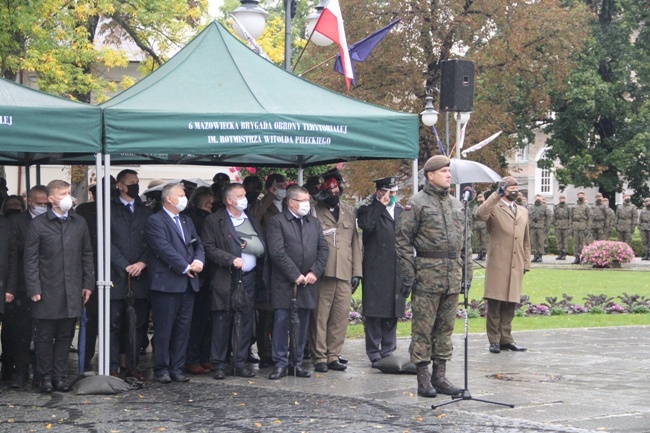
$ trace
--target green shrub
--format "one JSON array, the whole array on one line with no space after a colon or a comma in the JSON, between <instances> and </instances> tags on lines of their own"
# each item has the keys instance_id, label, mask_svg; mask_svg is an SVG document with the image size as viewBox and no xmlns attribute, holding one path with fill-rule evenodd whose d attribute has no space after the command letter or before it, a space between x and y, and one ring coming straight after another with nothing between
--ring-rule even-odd
<instances>
[{"instance_id":1,"label":"green shrub","mask_svg":"<svg viewBox=\"0 0 650 433\"><path fill-rule=\"evenodd\" d=\"M650 308L644 305L634 305L636 306L632 307L631 312L637 314L646 314L650 313Z\"/></svg>"},{"instance_id":2,"label":"green shrub","mask_svg":"<svg viewBox=\"0 0 650 433\"><path fill-rule=\"evenodd\" d=\"M604 309L605 308L603 308L599 306L594 306L589 310L589 314L604 314L606 313Z\"/></svg>"},{"instance_id":3,"label":"green shrub","mask_svg":"<svg viewBox=\"0 0 650 433\"><path fill-rule=\"evenodd\" d=\"M556 316L565 315L566 313L565 309L560 307L555 307L550 310L550 315L552 316Z\"/></svg>"}]
</instances>

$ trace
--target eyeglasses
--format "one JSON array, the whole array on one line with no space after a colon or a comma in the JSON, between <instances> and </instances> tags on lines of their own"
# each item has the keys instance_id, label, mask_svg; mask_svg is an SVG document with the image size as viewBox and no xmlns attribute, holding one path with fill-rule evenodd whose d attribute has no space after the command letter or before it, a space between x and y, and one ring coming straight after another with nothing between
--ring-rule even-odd
<instances>
[{"instance_id":1,"label":"eyeglasses","mask_svg":"<svg viewBox=\"0 0 650 433\"><path fill-rule=\"evenodd\" d=\"M307 198L309 199L300 200L294 199L290 199L292 200L300 203L305 202L307 202L311 199Z\"/></svg>"}]
</instances>

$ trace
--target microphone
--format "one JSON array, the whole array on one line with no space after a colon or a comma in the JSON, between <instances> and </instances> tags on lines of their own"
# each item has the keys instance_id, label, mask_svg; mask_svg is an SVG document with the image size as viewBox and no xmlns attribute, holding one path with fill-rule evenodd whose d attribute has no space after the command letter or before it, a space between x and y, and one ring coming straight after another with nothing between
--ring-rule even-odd
<instances>
[{"instance_id":1,"label":"microphone","mask_svg":"<svg viewBox=\"0 0 650 433\"><path fill-rule=\"evenodd\" d=\"M468 186L463 189L462 200L463 203L468 203L475 199L476 193L472 188Z\"/></svg>"}]
</instances>

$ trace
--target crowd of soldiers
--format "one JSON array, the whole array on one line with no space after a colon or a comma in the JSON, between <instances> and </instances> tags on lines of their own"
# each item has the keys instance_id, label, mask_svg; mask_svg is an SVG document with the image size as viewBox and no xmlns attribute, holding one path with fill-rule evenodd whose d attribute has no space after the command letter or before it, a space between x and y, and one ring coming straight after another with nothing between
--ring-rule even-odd
<instances>
[{"instance_id":1,"label":"crowd of soldiers","mask_svg":"<svg viewBox=\"0 0 650 433\"><path fill-rule=\"evenodd\" d=\"M336 168L320 176L311 176L303 187L290 183L280 174L246 177L242 184L231 182L228 175L217 173L211 187L154 182L140 195L137 171L123 170L111 183L111 254L110 375L144 380L145 374L139 367L140 357L151 343L154 357L153 379L161 383L186 382L189 374L211 374L220 381L230 372L239 377L254 377L259 368L273 367L268 379L278 379L289 374L308 378L312 372L302 368L303 357L312 358L315 372L344 371L349 363L342 355L353 294L364 278L363 295L367 357L372 364L392 355L397 346L397 322L406 311L395 245L395 225L403 209L396 201L397 182L392 177L375 180L375 193L355 209L341 198L346 181ZM83 282L67 288L68 280L47 285L48 270L33 262L30 268L21 261L26 232L37 243L40 235L30 235L33 226L67 227L79 235L79 245L65 245L97 253L96 203L90 202L73 207L68 183L54 180L51 185L32 187L25 200L18 196L4 196L0 221L0 289L7 294L2 329L2 374L13 389L26 386L33 371L33 383L46 393L71 389L63 371L79 311L54 311L50 301L39 303L42 294L52 300L78 289L89 319L86 338L85 370L91 370L96 345L98 312L92 265L85 253L83 260L69 263L62 255L47 260L66 260L64 268L83 270ZM55 354L38 350L30 356L31 336L41 349L48 346L35 339L47 324L62 330L53 337ZM136 306L136 354L128 340L127 306ZM34 317L35 307L50 309L53 316ZM292 329L294 301L300 324L296 335ZM19 276L34 274L39 281L32 284ZM362 229L366 253L362 256L362 247L358 227ZM42 265L43 251L32 248ZM53 356L53 366L42 361ZM150 344L147 329L154 330Z\"/></svg>"},{"instance_id":2,"label":"crowd of soldiers","mask_svg":"<svg viewBox=\"0 0 650 433\"><path fill-rule=\"evenodd\" d=\"M531 245L532 262L540 262L548 247L548 237L551 227L554 228L557 250L556 260L565 260L569 249L569 238L573 238L574 264L581 264L580 253L585 246L596 240L609 240L614 230L618 240L631 246L633 234L638 226L643 246L642 260L650 260L650 198L645 198L643 208L639 211L631 202L630 194L623 195L623 203L619 205L615 212L609 205L609 200L600 193L596 193L594 205L589 205L583 191L578 191L575 205L569 206L566 201L567 197L563 194L559 196L559 203L550 209L541 195L536 195L534 203L529 206L522 194L517 200L517 204L526 206L528 210ZM488 240L488 235L485 223L475 217L478 206L474 206L473 231L477 254L476 260L485 260ZM485 200L480 194L476 200L479 206Z\"/></svg>"}]
</instances>

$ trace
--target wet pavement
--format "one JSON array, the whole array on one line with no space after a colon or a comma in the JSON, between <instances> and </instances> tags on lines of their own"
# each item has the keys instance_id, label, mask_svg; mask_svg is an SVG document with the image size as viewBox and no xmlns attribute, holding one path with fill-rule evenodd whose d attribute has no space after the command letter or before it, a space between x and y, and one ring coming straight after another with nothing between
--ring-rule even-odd
<instances>
[{"instance_id":1,"label":"wet pavement","mask_svg":"<svg viewBox=\"0 0 650 433\"><path fill-rule=\"evenodd\" d=\"M30 387L16 391L0 384L0 432L382 432L512 433L517 432L585 432L650 433L650 326L624 327L530 331L515 332L516 342L529 348L527 352L489 353L484 334L470 334L468 338L468 391L472 398L516 405L514 408L472 400L461 400L433 410L430 406L452 401L447 395L428 400L416 395L416 376L384 374L372 368L365 354L363 340L348 340L343 348L350 365L345 372L316 373L310 378L287 377L273 382L267 378L271 368L259 370L257 376L249 379L227 376L225 380L216 381L209 375L192 376L189 383L162 385L151 380L151 355L142 358L149 377L142 389L111 396L77 396L73 393L43 395ZM464 335L454 335L454 359L448 363L447 375L458 387L464 385ZM397 356L408 358L408 337L398 340ZM552 257L545 257L542 266L574 266L555 262ZM647 262L639 263L635 270L650 270ZM76 355L70 355L71 374L76 364ZM305 362L306 369L313 370L311 363ZM648 274L640 273L640 278L650 278Z\"/></svg>"}]
</instances>

